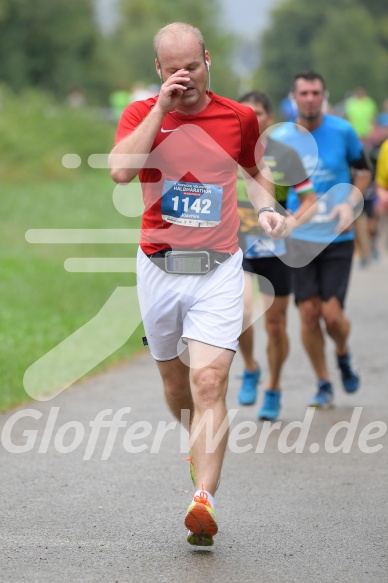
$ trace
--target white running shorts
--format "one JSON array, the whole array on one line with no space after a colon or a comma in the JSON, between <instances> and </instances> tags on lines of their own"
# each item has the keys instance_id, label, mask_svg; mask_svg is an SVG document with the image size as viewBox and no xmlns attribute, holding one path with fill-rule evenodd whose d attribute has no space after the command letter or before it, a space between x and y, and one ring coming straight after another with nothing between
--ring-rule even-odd
<instances>
[{"instance_id":1,"label":"white running shorts","mask_svg":"<svg viewBox=\"0 0 388 583\"><path fill-rule=\"evenodd\" d=\"M137 286L140 308L148 344L153 358L158 361L172 360L180 355L186 349L185 340L190 339L221 348L236 351L242 327L244 278L242 267L242 253L240 249L218 267L203 275L186 275L166 273L151 261L139 247L137 258Z\"/></svg>"}]
</instances>

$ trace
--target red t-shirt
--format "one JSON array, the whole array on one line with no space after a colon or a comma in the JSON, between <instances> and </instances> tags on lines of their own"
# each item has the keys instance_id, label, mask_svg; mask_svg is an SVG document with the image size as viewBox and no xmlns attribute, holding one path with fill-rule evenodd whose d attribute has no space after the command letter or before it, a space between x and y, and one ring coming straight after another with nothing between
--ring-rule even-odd
<instances>
[{"instance_id":1,"label":"red t-shirt","mask_svg":"<svg viewBox=\"0 0 388 583\"><path fill-rule=\"evenodd\" d=\"M166 248L190 250L209 249L220 252L234 252L238 250L237 234L239 226L239 217L237 211L236 182L238 165L247 168L255 167L261 154L261 147L257 147L259 136L258 120L252 109L228 99L209 92L211 100L203 111L194 115L186 115L173 111L166 115L158 132L145 165L138 175L142 186L145 209L142 219L140 246L147 255ZM132 103L124 111L118 125L115 144L131 133L143 120L157 101L157 96L146 100Z\"/></svg>"}]
</instances>

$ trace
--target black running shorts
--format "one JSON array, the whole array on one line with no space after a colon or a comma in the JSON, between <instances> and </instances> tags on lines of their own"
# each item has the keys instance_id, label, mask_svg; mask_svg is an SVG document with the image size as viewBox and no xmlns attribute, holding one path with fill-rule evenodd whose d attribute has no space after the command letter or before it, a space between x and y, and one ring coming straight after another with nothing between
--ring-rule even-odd
<instances>
[{"instance_id":1,"label":"black running shorts","mask_svg":"<svg viewBox=\"0 0 388 583\"><path fill-rule=\"evenodd\" d=\"M351 268L354 245L353 240L330 243L327 247L322 244L293 239L288 239L288 249L293 265L307 264L303 266L293 268L293 287L296 303L306 300L314 296L319 296L324 302L335 296L343 307L348 286Z\"/></svg>"},{"instance_id":2,"label":"black running shorts","mask_svg":"<svg viewBox=\"0 0 388 583\"><path fill-rule=\"evenodd\" d=\"M244 271L258 275L260 291L265 294L279 296L288 296L291 292L292 274L292 270L289 266L282 262L280 258L276 256L271 257L255 258L243 258L243 267ZM273 285L271 286L268 281ZM272 286L274 291L272 291Z\"/></svg>"}]
</instances>

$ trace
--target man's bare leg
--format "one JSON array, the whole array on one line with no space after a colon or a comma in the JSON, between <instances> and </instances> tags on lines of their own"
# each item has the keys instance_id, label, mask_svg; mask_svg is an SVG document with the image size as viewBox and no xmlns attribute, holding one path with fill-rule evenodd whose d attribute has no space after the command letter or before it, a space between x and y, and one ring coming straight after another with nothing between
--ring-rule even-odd
<instances>
[{"instance_id":1,"label":"man's bare leg","mask_svg":"<svg viewBox=\"0 0 388 583\"><path fill-rule=\"evenodd\" d=\"M158 361L157 364L163 381L165 398L171 412L178 420L184 424L185 428L189 431L189 425L192 418L194 409L190 386L189 369L178 357L168 361ZM190 414L186 416L181 414L183 410L189 410Z\"/></svg>"},{"instance_id":2,"label":"man's bare leg","mask_svg":"<svg viewBox=\"0 0 388 583\"><path fill-rule=\"evenodd\" d=\"M299 302L299 306L302 323L302 338L304 346L314 370L316 374L318 390L316 394L307 401L308 406L323 408L328 408L332 406L333 396L333 391L329 376L325 353L325 342L320 320L322 316L322 301L318 296L314 296L305 301Z\"/></svg>"},{"instance_id":3,"label":"man's bare leg","mask_svg":"<svg viewBox=\"0 0 388 583\"><path fill-rule=\"evenodd\" d=\"M254 356L254 328L252 322L254 304L253 281L253 275L246 271L244 274L245 281L244 290L244 302L243 325L243 330L240 336L239 342L239 346L244 362L244 368L241 386L238 395L238 401L240 405L251 405L256 402L257 394L257 385L259 381L261 373L259 365Z\"/></svg>"},{"instance_id":4,"label":"man's bare leg","mask_svg":"<svg viewBox=\"0 0 388 583\"><path fill-rule=\"evenodd\" d=\"M251 273L244 272L245 283L244 288L244 303L243 330L240 336L239 343L239 348L243 357L245 370L255 372L258 368L258 364L254 357L254 329L252 323L254 298L253 287L253 277Z\"/></svg>"},{"instance_id":5,"label":"man's bare leg","mask_svg":"<svg viewBox=\"0 0 388 583\"><path fill-rule=\"evenodd\" d=\"M350 323L343 310L336 296L327 301L322 303L322 314L325 322L327 333L335 342L337 355L341 356L347 353L347 342L350 331Z\"/></svg>"},{"instance_id":6,"label":"man's bare leg","mask_svg":"<svg viewBox=\"0 0 388 583\"><path fill-rule=\"evenodd\" d=\"M191 392L194 405L194 412L189 436L196 439L191 443L192 454L196 477L196 488L206 490L214 496L219 479L228 436L228 427L227 412L225 400L228 382L229 370L235 353L230 350L224 350L189 339L190 362L191 362L190 376ZM221 436L215 448L212 442L214 437L220 429ZM206 438L206 425L212 429L208 432L210 440ZM201 421L206 414L207 422L201 427Z\"/></svg>"},{"instance_id":7,"label":"man's bare leg","mask_svg":"<svg viewBox=\"0 0 388 583\"><path fill-rule=\"evenodd\" d=\"M274 298L271 296L263 295L265 310L265 323L267 335L267 354L269 370L269 377L267 387L273 390L280 390L280 378L283 365L288 355L289 349L289 345L288 336L286 330L286 315L289 298L289 296L279 296Z\"/></svg>"},{"instance_id":8,"label":"man's bare leg","mask_svg":"<svg viewBox=\"0 0 388 583\"><path fill-rule=\"evenodd\" d=\"M325 355L325 345L324 338L320 323L320 319L322 314L322 304L321 300L317 295L304 301L298 302L298 306L301 319L301 331L302 341L318 380L323 379L328 379L328 370Z\"/></svg>"}]
</instances>

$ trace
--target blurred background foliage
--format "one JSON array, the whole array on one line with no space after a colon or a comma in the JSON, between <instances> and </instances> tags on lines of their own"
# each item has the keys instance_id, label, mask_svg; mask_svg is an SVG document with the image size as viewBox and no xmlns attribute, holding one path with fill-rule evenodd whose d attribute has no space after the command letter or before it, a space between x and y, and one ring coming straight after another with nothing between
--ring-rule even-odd
<instances>
[{"instance_id":1,"label":"blurred background foliage","mask_svg":"<svg viewBox=\"0 0 388 583\"><path fill-rule=\"evenodd\" d=\"M43 90L49 91L59 97L64 97L73 86L82 86L91 96L96 97L103 91L106 82L102 73L109 60L109 54L104 51L105 40L98 28L93 15L93 0L40 0L34 3L27 0L0 0L0 53L2 57L0 61L0 79L16 91L28 87L38 87Z\"/></svg>"},{"instance_id":2,"label":"blurred background foliage","mask_svg":"<svg viewBox=\"0 0 388 583\"><path fill-rule=\"evenodd\" d=\"M28 86L19 92L15 92L5 85L0 85L0 181L2 185L20 183L50 181L55 179L68 181L72 177L79 177L79 171L91 171L87 162L90 155L94 153L103 153L109 150L114 138L114 127L107 123L99 109L93 108L72 108L59 103L52 94ZM81 157L81 164L78 174L70 171L61 164L62 157L69 153L74 153Z\"/></svg>"},{"instance_id":3,"label":"blurred background foliage","mask_svg":"<svg viewBox=\"0 0 388 583\"><path fill-rule=\"evenodd\" d=\"M118 7L120 15L113 30L105 33L95 17L95 2L91 0L41 0L34 2L27 0L0 0L0 81L16 91L29 87L35 87L50 92L60 99L65 99L67 94L75 88L81 88L90 104L107 103L109 94L118 87L129 87L135 83L151 84L157 82L152 44L152 39L157 29L170 22L181 19L199 26L211 43L211 49L214 54L213 84L218 92L224 92L233 85L230 76L224 74L230 60L234 41L232 35L224 33L219 22L219 5L217 0L198 0L194 3L190 0L180 0L178 7L175 0L122 0Z\"/></svg>"},{"instance_id":4,"label":"blurred background foliage","mask_svg":"<svg viewBox=\"0 0 388 583\"><path fill-rule=\"evenodd\" d=\"M241 90L259 86L268 91L276 104L286 95L295 72L306 67L317 69L326 77L333 101L341 99L345 93L362 84L374 98L380 101L388 94L388 16L386 0L328 0L321 2L306 0L279 0L275 2L271 20L264 34L247 38L243 29L240 34L232 34L222 18L222 0L179 0L112 0L112 8L118 15L109 31L96 17L96 0L0 0L0 81L18 92L30 86L46 91L63 100L75 88L80 88L86 95L88 104L107 104L111 92L120 87L130 88L135 83L152 84L156 82L152 38L158 28L176 19L191 22L202 30L212 57L212 87L216 92L236 98ZM252 1L252 10L260 10L260 2ZM250 53L259 55L251 60L246 56ZM249 59L251 64L247 69L245 61Z\"/></svg>"},{"instance_id":5,"label":"blurred background foliage","mask_svg":"<svg viewBox=\"0 0 388 583\"><path fill-rule=\"evenodd\" d=\"M330 102L335 103L343 98L345 94L358 86L364 86L370 95L380 103L388 94L388 14L386 0L325 0L325 2L311 2L311 0L288 0L281 3L273 12L271 25L258 42L262 55L261 65L254 75L255 83L265 87L276 104L290 91L293 75L302 69L311 68L320 72L325 78L330 94Z\"/></svg>"}]
</instances>

